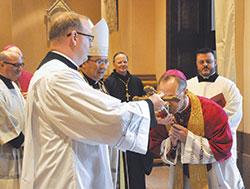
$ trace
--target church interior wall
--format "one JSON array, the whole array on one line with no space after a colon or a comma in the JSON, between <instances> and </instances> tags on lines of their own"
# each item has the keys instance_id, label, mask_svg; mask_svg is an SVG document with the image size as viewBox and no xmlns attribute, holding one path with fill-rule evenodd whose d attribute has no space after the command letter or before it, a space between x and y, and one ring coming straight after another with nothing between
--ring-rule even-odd
<instances>
[{"instance_id":1,"label":"church interior wall","mask_svg":"<svg viewBox=\"0 0 250 189\"><path fill-rule=\"evenodd\" d=\"M243 8L245 14L244 17L244 28L243 43L244 41L243 50L243 65L241 75L243 75L243 87L244 107L244 124L245 122L244 132L250 134L250 124L249 126L250 120L250 116L248 116L250 113L250 88L249 84L250 78L249 80L250 66L249 62L250 58L250 2L247 0L245 0L244 9Z\"/></svg>"},{"instance_id":2,"label":"church interior wall","mask_svg":"<svg viewBox=\"0 0 250 189\"><path fill-rule=\"evenodd\" d=\"M132 74L139 75L156 75L157 80L166 68L166 37L165 33L166 21L166 1L164 0L152 1L136 0L119 0L119 31L113 32L110 36L110 43L109 58L111 63L105 75L109 75L113 71L112 60L113 54L118 51L123 51L127 53L130 60L129 69ZM3 28L1 31L1 39L0 46L3 47L9 44L14 44L20 47L25 57L24 61L26 61L25 70L33 73L46 52L48 51L48 46L46 30L46 23L45 18L46 10L50 8L55 1L56 0L45 0L41 1L25 0L0 0L1 10L1 15L4 15L0 18ZM88 16L95 25L100 20L101 16L101 0L94 0L90 1L86 0L79 1L75 0L65 0L64 2L74 11Z\"/></svg>"},{"instance_id":3,"label":"church interior wall","mask_svg":"<svg viewBox=\"0 0 250 189\"><path fill-rule=\"evenodd\" d=\"M155 49L155 58L154 60L155 72L157 80L161 79L160 78L160 77L166 69L166 0L159 0L155 5Z\"/></svg>"},{"instance_id":4,"label":"church interior wall","mask_svg":"<svg viewBox=\"0 0 250 189\"><path fill-rule=\"evenodd\" d=\"M129 57L129 70L132 74L139 75L148 75L153 74L158 79L162 73L166 70L166 25L166 1L164 0L151 1L139 0L119 0L119 32L113 32L110 36L110 40L109 59L111 60L111 64L108 69L107 74L108 75L112 72L113 68L112 63L112 57L114 53L118 51L122 51L126 52Z\"/></svg>"},{"instance_id":5,"label":"church interior wall","mask_svg":"<svg viewBox=\"0 0 250 189\"><path fill-rule=\"evenodd\" d=\"M3 49L4 47L4 45L9 44L10 41L12 41L12 25L11 16L12 12L11 5L11 1L9 0L0 0L0 15L1 27L0 34L1 38L0 43L1 44L0 49Z\"/></svg>"},{"instance_id":6,"label":"church interior wall","mask_svg":"<svg viewBox=\"0 0 250 189\"><path fill-rule=\"evenodd\" d=\"M249 48L250 50L250 2L247 0L242 1L235 1L235 18L236 30L235 28L236 36L235 50L236 54L236 63L237 85L240 90L243 97L243 117L239 130L238 128L237 136L238 158L237 163L243 178L246 188L250 185L250 179L249 181L250 175L250 127L249 125L250 119L249 115L250 111L250 93L249 80L250 64L249 66L250 53Z\"/></svg>"},{"instance_id":7,"label":"church interior wall","mask_svg":"<svg viewBox=\"0 0 250 189\"><path fill-rule=\"evenodd\" d=\"M0 5L1 15L0 20L2 25L1 34L0 48L3 49L6 45L10 44L14 44L18 46L22 51L24 55L24 59L25 65L24 70L34 73L38 65L48 50L45 16L46 14L46 10L52 6L55 1L53 0L34 1L32 0L0 0ZM101 5L100 0L90 0L92 1L84 0L79 1L77 0L69 0L65 1L70 8L74 11L88 16L92 20L95 25L101 17Z\"/></svg>"},{"instance_id":8,"label":"church interior wall","mask_svg":"<svg viewBox=\"0 0 250 189\"><path fill-rule=\"evenodd\" d=\"M141 75L153 74L158 80L162 73L166 70L166 0L149 1L141 0L119 0L119 31L113 32L110 36L110 42L109 59L111 63L106 74L109 75L112 71L112 57L115 52L119 51L123 51L128 54L130 62L129 69L132 74ZM43 57L48 50L45 16L46 12L55 1L51 0L36 1L32 0L0 0L0 9L1 15L0 20L2 28L0 32L1 37L0 44L0 49L9 44L14 44L20 47L24 54L25 70L33 73ZM249 78L250 66L249 62L250 58L250 1L244 0L242 1L235 1L236 15L235 14L236 28L236 63L237 85L243 96L243 119L239 129L240 134L238 139L241 153L240 159L242 168L245 167L245 171L244 175L250 176L249 169L246 165L250 165L250 136L250 126L247 124L250 123L250 95ZM88 16L95 25L101 18L101 0L65 0L68 6L74 11Z\"/></svg>"}]
</instances>

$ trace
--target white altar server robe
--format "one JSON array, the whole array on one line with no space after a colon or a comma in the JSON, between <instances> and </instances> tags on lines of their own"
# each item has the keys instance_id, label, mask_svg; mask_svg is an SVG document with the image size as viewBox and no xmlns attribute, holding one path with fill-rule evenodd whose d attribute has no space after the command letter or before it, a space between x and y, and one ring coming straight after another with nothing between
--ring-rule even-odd
<instances>
[{"instance_id":1,"label":"white altar server robe","mask_svg":"<svg viewBox=\"0 0 250 189\"><path fill-rule=\"evenodd\" d=\"M127 103L121 103L121 101L94 89L86 83L79 72L70 68L62 62L58 60L51 60L41 67L34 75L31 81L27 98L26 131L25 149L24 154L24 163L21 188L25 189L38 188L44 188L63 189L61 188L109 189L113 188L107 144L123 150L128 150L140 153L146 153L148 142L148 135L150 123L150 113L147 102L143 101Z\"/></svg>"},{"instance_id":2,"label":"white altar server robe","mask_svg":"<svg viewBox=\"0 0 250 189\"><path fill-rule=\"evenodd\" d=\"M14 148L11 144L7 143L19 136L22 131L24 127L25 119L25 101L19 89L15 83L11 82L14 87L15 88L9 89L4 82L0 79L0 188L5 188L12 189L20 187L20 179L22 166L22 162L23 152L22 148Z\"/></svg>"},{"instance_id":3,"label":"white altar server robe","mask_svg":"<svg viewBox=\"0 0 250 189\"><path fill-rule=\"evenodd\" d=\"M240 122L242 118L242 97L239 90L238 89L234 83L230 80L221 76L218 76L215 81L216 82L200 82L198 81L198 77L196 76L187 81L187 86L188 90L199 96L202 96L207 98L211 98L221 93L222 93L226 101L226 106L222 109L227 113L228 117L228 121L232 135L233 139L233 143L231 151L233 159L236 161L237 159L237 129L239 126Z\"/></svg>"}]
</instances>

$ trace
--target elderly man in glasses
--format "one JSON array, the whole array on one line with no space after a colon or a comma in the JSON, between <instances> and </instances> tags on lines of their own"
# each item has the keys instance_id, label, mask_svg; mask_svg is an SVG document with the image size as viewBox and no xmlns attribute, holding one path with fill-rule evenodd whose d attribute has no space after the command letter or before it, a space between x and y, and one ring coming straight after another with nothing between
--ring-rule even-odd
<instances>
[{"instance_id":1,"label":"elderly man in glasses","mask_svg":"<svg viewBox=\"0 0 250 189\"><path fill-rule=\"evenodd\" d=\"M14 82L20 75L23 66L22 59L20 55L14 52L4 51L0 53L0 188L20 188L20 178L21 172L23 151L21 146L24 141L24 136L22 132L24 125L25 112L24 108L25 104L25 101L18 87Z\"/></svg>"},{"instance_id":2,"label":"elderly man in glasses","mask_svg":"<svg viewBox=\"0 0 250 189\"><path fill-rule=\"evenodd\" d=\"M33 75L33 74L30 73L26 71L25 72L22 68L21 73L17 80L15 80L15 82L18 86L21 92L24 97L25 98L26 98L29 84L31 79ZM5 47L4 50L15 52L18 53L21 57L23 62L23 55L21 51L17 46L13 45L9 45ZM20 65L23 67L24 65L25 64Z\"/></svg>"},{"instance_id":3,"label":"elderly man in glasses","mask_svg":"<svg viewBox=\"0 0 250 189\"><path fill-rule=\"evenodd\" d=\"M95 89L101 90L103 92L107 93L104 86L102 79L107 68L109 64L108 57L108 42L109 32L108 27L106 21L102 19L92 28L92 32L95 38L88 54L88 60L83 63L80 67L79 70L83 77L85 81Z\"/></svg>"}]
</instances>

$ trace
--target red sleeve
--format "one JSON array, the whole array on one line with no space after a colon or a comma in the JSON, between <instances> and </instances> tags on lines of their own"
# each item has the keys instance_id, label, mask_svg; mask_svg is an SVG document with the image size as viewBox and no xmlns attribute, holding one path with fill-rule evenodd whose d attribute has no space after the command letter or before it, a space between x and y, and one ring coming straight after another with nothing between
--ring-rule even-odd
<instances>
[{"instance_id":1,"label":"red sleeve","mask_svg":"<svg viewBox=\"0 0 250 189\"><path fill-rule=\"evenodd\" d=\"M168 132L165 125L158 125L158 126L150 130L150 145L149 147L152 152L158 156L160 156L160 149L162 141L168 137Z\"/></svg>"},{"instance_id":2,"label":"red sleeve","mask_svg":"<svg viewBox=\"0 0 250 189\"><path fill-rule=\"evenodd\" d=\"M212 101L208 99L200 97L199 96L202 105L204 120L205 133L205 137L208 139L210 147L214 155L215 159L219 162L221 162L227 159L231 156L231 152L230 152L232 145L232 136L230 128L228 124L228 117L224 110L218 105Z\"/></svg>"}]
</instances>

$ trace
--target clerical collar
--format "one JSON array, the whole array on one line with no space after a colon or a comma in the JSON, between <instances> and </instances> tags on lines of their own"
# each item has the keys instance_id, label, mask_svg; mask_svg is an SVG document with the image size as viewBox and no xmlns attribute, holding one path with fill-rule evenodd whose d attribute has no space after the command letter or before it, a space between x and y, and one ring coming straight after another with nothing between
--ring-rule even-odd
<instances>
[{"instance_id":1,"label":"clerical collar","mask_svg":"<svg viewBox=\"0 0 250 189\"><path fill-rule=\"evenodd\" d=\"M90 85L95 89L100 89L100 87L98 83L98 81L96 81L88 77L84 72L80 71L82 74L85 80L87 80L87 81L89 84Z\"/></svg>"},{"instance_id":2,"label":"clerical collar","mask_svg":"<svg viewBox=\"0 0 250 189\"><path fill-rule=\"evenodd\" d=\"M72 59L62 53L61 53L57 51L52 51L50 52L56 53L64 57L69 60L72 64L74 64L77 68L78 70L79 67Z\"/></svg>"},{"instance_id":3,"label":"clerical collar","mask_svg":"<svg viewBox=\"0 0 250 189\"><path fill-rule=\"evenodd\" d=\"M14 89L14 87L11 80L5 77L0 74L0 78L4 83L7 87L9 89Z\"/></svg>"},{"instance_id":4,"label":"clerical collar","mask_svg":"<svg viewBox=\"0 0 250 189\"><path fill-rule=\"evenodd\" d=\"M68 57L64 55L61 55L63 54L56 51L52 51L54 52L48 52L47 54L38 67L37 70L45 64L51 60L56 59L61 61L61 62L65 64L69 67L75 70L79 69L78 68L78 66Z\"/></svg>"},{"instance_id":5,"label":"clerical collar","mask_svg":"<svg viewBox=\"0 0 250 189\"><path fill-rule=\"evenodd\" d=\"M210 76L207 78L203 78L202 76L198 75L198 81L201 82L215 82L215 81L219 75L216 73L214 73L214 74Z\"/></svg>"},{"instance_id":6,"label":"clerical collar","mask_svg":"<svg viewBox=\"0 0 250 189\"><path fill-rule=\"evenodd\" d=\"M126 82L131 75L128 70L127 72L128 73L124 76L118 73L117 72L114 68L113 73L115 74L113 75L121 79Z\"/></svg>"}]
</instances>

